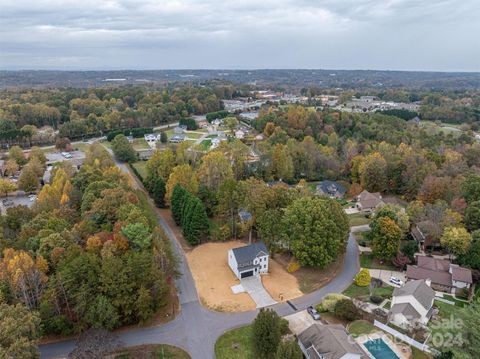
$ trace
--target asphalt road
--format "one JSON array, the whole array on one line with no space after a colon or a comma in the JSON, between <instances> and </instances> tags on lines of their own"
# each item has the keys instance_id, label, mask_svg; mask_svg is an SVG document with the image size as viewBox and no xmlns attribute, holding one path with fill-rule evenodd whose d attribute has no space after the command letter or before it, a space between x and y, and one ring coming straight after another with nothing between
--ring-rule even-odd
<instances>
[{"instance_id":1,"label":"asphalt road","mask_svg":"<svg viewBox=\"0 0 480 359\"><path fill-rule=\"evenodd\" d=\"M166 232L179 259L179 269L182 274L176 281L181 307L181 312L173 321L159 326L118 332L120 339L126 347L145 344L171 344L186 350L193 359L215 359L214 344L218 337L228 330L251 323L258 311L253 311L238 313L225 313L215 312L205 308L200 304L194 281L183 252L172 230L161 216L157 215L160 224ZM326 294L333 292L341 292L349 286L359 269L358 250L352 234L350 234L347 247L343 270L326 286L314 292L291 301L298 311L303 310L310 305L314 305L320 302ZM55 343L40 346L41 358L65 358L74 346L74 341ZM296 312L288 303L281 303L272 307L282 316L290 315ZM118 166L124 171L130 172L127 166L117 162ZM142 188L140 182L136 179L135 187Z\"/></svg>"}]
</instances>

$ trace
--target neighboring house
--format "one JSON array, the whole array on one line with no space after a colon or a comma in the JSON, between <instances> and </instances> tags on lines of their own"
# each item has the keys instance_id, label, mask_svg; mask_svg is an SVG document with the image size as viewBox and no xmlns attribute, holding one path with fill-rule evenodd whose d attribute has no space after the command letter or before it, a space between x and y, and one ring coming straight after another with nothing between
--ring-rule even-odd
<instances>
[{"instance_id":1,"label":"neighboring house","mask_svg":"<svg viewBox=\"0 0 480 359\"><path fill-rule=\"evenodd\" d=\"M169 140L169 142L174 143L179 143L184 141L185 139L185 135L183 134L174 134Z\"/></svg>"},{"instance_id":2,"label":"neighboring house","mask_svg":"<svg viewBox=\"0 0 480 359\"><path fill-rule=\"evenodd\" d=\"M182 134L187 130L187 126L183 125L179 126L178 126L173 129L173 132L176 134Z\"/></svg>"},{"instance_id":3,"label":"neighboring house","mask_svg":"<svg viewBox=\"0 0 480 359\"><path fill-rule=\"evenodd\" d=\"M160 134L154 135L156 134L145 134L144 137L147 142L156 142L160 140L161 135Z\"/></svg>"},{"instance_id":4,"label":"neighboring house","mask_svg":"<svg viewBox=\"0 0 480 359\"><path fill-rule=\"evenodd\" d=\"M51 179L52 175L53 166L49 165L47 166L42 179L44 184L49 184L51 183Z\"/></svg>"},{"instance_id":5,"label":"neighboring house","mask_svg":"<svg viewBox=\"0 0 480 359\"><path fill-rule=\"evenodd\" d=\"M138 149L140 150L136 150L136 152L138 156L139 160L148 160L152 157L153 153L153 150L151 149Z\"/></svg>"},{"instance_id":6,"label":"neighboring house","mask_svg":"<svg viewBox=\"0 0 480 359\"><path fill-rule=\"evenodd\" d=\"M253 276L257 276L263 273L267 273L268 269L269 253L267 248L263 242L259 242L242 247L230 249L228 252L228 264L232 270L239 279Z\"/></svg>"},{"instance_id":7,"label":"neighboring house","mask_svg":"<svg viewBox=\"0 0 480 359\"><path fill-rule=\"evenodd\" d=\"M251 213L245 210L239 210L238 214L241 222L244 223L248 222L252 220L252 216Z\"/></svg>"},{"instance_id":8,"label":"neighboring house","mask_svg":"<svg viewBox=\"0 0 480 359\"><path fill-rule=\"evenodd\" d=\"M458 290L463 289L469 289L473 283L471 270L451 263L448 259L441 259L419 255L417 258L417 265L407 265L406 277L411 280L422 279L431 281L431 287L436 290L441 291L454 293Z\"/></svg>"},{"instance_id":9,"label":"neighboring house","mask_svg":"<svg viewBox=\"0 0 480 359\"><path fill-rule=\"evenodd\" d=\"M238 139L244 139L245 137L245 132L242 130L236 130L235 133L235 137Z\"/></svg>"},{"instance_id":10,"label":"neighboring house","mask_svg":"<svg viewBox=\"0 0 480 359\"><path fill-rule=\"evenodd\" d=\"M406 328L419 324L426 325L431 317L433 304L435 296L435 291L429 286L425 280L414 280L406 283L403 287L394 289L391 303L391 307L389 311L389 321L398 326Z\"/></svg>"},{"instance_id":11,"label":"neighboring house","mask_svg":"<svg viewBox=\"0 0 480 359\"><path fill-rule=\"evenodd\" d=\"M410 123L418 125L420 124L420 118L417 116L415 116L415 117L409 120L408 119L408 123Z\"/></svg>"},{"instance_id":12,"label":"neighboring house","mask_svg":"<svg viewBox=\"0 0 480 359\"><path fill-rule=\"evenodd\" d=\"M369 357L357 343L349 337L349 335L342 325L331 325L313 324L298 335L298 344L306 359L368 359Z\"/></svg>"},{"instance_id":13,"label":"neighboring house","mask_svg":"<svg viewBox=\"0 0 480 359\"><path fill-rule=\"evenodd\" d=\"M331 198L343 198L346 192L346 188L340 184L336 182L327 180L325 180L321 182L316 186L316 193L318 194L327 196Z\"/></svg>"},{"instance_id":14,"label":"neighboring house","mask_svg":"<svg viewBox=\"0 0 480 359\"><path fill-rule=\"evenodd\" d=\"M422 230L421 226L420 226L417 224L412 224L410 228L410 233L420 247L420 248L424 249L425 242L427 238L427 237Z\"/></svg>"},{"instance_id":15,"label":"neighboring house","mask_svg":"<svg viewBox=\"0 0 480 359\"><path fill-rule=\"evenodd\" d=\"M378 208L386 204L382 201L382 197L379 192L373 193L367 192L369 191L363 190L357 197L357 203L356 205L359 210L363 212L373 212Z\"/></svg>"}]
</instances>

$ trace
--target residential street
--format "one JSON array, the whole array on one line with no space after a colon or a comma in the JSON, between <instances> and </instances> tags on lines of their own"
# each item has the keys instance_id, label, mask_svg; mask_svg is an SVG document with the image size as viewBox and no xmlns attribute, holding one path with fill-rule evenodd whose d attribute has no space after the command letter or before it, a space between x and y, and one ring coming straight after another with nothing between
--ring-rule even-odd
<instances>
[{"instance_id":1,"label":"residential street","mask_svg":"<svg viewBox=\"0 0 480 359\"><path fill-rule=\"evenodd\" d=\"M237 313L225 313L215 312L203 307L199 301L193 278L185 258L184 253L173 232L164 219L157 213L159 223L166 232L179 259L179 269L182 274L176 281L181 307L181 313L171 322L158 326L141 329L134 329L118 332L119 336L124 345L129 346L153 343L158 344L163 343L177 346L187 351L193 359L214 359L214 346L216 339L226 331L249 323L255 318L257 311ZM303 310L310 305L314 305L321 301L326 294L332 292L341 292L349 286L359 269L358 250L353 236L350 232L343 271L326 286L314 292L291 301L298 311ZM55 343L40 346L41 358L65 358L74 346L74 341ZM282 316L290 315L296 312L286 302L272 307ZM119 168L129 173L128 165L116 161ZM135 176L135 187L142 188L141 184Z\"/></svg>"}]
</instances>

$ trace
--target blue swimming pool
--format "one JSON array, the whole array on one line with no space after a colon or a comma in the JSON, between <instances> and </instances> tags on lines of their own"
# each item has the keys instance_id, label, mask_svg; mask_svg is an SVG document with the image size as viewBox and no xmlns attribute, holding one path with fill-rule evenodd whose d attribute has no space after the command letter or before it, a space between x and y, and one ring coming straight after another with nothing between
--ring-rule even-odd
<instances>
[{"instance_id":1,"label":"blue swimming pool","mask_svg":"<svg viewBox=\"0 0 480 359\"><path fill-rule=\"evenodd\" d=\"M368 350L375 359L399 359L399 358L385 342L380 338L376 339L373 339L368 341L362 344L368 349Z\"/></svg>"}]
</instances>

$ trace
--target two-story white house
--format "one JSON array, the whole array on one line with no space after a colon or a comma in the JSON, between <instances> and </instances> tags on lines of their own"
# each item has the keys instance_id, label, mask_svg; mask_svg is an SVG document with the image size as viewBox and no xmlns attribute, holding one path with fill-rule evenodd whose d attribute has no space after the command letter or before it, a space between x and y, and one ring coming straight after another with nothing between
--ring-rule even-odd
<instances>
[{"instance_id":1,"label":"two-story white house","mask_svg":"<svg viewBox=\"0 0 480 359\"><path fill-rule=\"evenodd\" d=\"M405 328L417 325L418 324L426 325L431 317L435 295L435 291L427 284L425 280L415 280L407 282L403 287L394 290L388 318L390 322L398 326Z\"/></svg>"},{"instance_id":2,"label":"two-story white house","mask_svg":"<svg viewBox=\"0 0 480 359\"><path fill-rule=\"evenodd\" d=\"M267 273L268 269L269 253L267 248L263 242L259 242L242 247L230 249L228 252L228 264L238 279L254 276L258 276L262 273Z\"/></svg>"}]
</instances>

